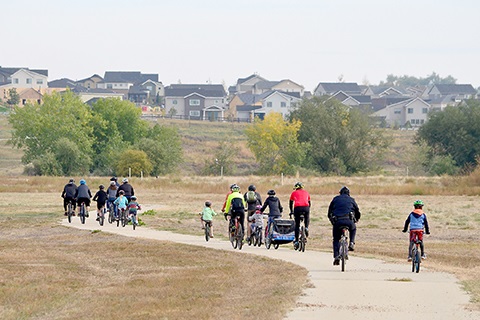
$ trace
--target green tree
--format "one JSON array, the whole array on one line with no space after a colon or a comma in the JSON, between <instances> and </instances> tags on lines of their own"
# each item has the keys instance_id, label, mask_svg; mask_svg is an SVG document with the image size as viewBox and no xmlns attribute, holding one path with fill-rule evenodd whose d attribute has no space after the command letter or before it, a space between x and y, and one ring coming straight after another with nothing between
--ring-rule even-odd
<instances>
[{"instance_id":1,"label":"green tree","mask_svg":"<svg viewBox=\"0 0 480 320\"><path fill-rule=\"evenodd\" d=\"M126 176L130 173L134 176L140 176L143 171L143 175L149 175L152 169L152 164L148 158L147 154L143 151L130 149L123 152L122 156L117 160L116 171L118 175Z\"/></svg>"},{"instance_id":2,"label":"green tree","mask_svg":"<svg viewBox=\"0 0 480 320\"><path fill-rule=\"evenodd\" d=\"M20 97L16 90L16 88L12 88L8 90L8 98L6 101L6 102L10 107L11 108L18 105L20 101Z\"/></svg>"},{"instance_id":3,"label":"green tree","mask_svg":"<svg viewBox=\"0 0 480 320\"><path fill-rule=\"evenodd\" d=\"M245 130L248 140L248 146L255 155L256 159L260 166L259 171L260 174L275 174L282 173L291 174L295 172L295 166L300 165L304 157L306 148L306 144L300 144L297 138L301 123L298 119L290 122L284 120L282 114L273 112L266 115L263 121L257 119L250 125Z\"/></svg>"},{"instance_id":4,"label":"green tree","mask_svg":"<svg viewBox=\"0 0 480 320\"><path fill-rule=\"evenodd\" d=\"M206 160L204 168L202 173L205 175L220 175L223 171L223 174L230 175L234 174L234 153L231 145L225 141L221 141L212 158Z\"/></svg>"},{"instance_id":5,"label":"green tree","mask_svg":"<svg viewBox=\"0 0 480 320\"><path fill-rule=\"evenodd\" d=\"M381 81L379 85L390 86L414 86L421 85L444 84L455 84L457 80L450 75L444 78L443 78L438 74L432 71L432 74L426 77L422 78L423 77L417 78L419 77L405 75L401 76L397 76L392 74L387 75L386 81Z\"/></svg>"},{"instance_id":6,"label":"green tree","mask_svg":"<svg viewBox=\"0 0 480 320\"><path fill-rule=\"evenodd\" d=\"M432 113L429 118L428 122L421 126L417 134L416 139L417 143L425 142L430 147L428 152L429 160L438 159L439 156L450 158L450 160L442 160L443 167L454 164L465 170L477 166L477 156L480 155L480 101L474 100L468 100L465 104L457 107L450 106L441 111Z\"/></svg>"},{"instance_id":7,"label":"green tree","mask_svg":"<svg viewBox=\"0 0 480 320\"><path fill-rule=\"evenodd\" d=\"M76 145L81 156L87 159L91 158L92 152L92 145L94 142L93 132L90 122L92 115L87 105L82 102L79 98L70 91L64 93L54 93L51 95L44 95L44 104L28 104L22 107L16 107L9 117L9 121L13 129L10 141L14 147L20 148L24 149L24 155L21 161L26 164L31 163L35 160L40 160L45 159L46 155L56 158L55 154L59 146L58 143L64 137ZM62 169L48 170L51 174L68 174L63 169L61 165L58 166ZM41 174L45 174L47 170L43 170Z\"/></svg>"},{"instance_id":8,"label":"green tree","mask_svg":"<svg viewBox=\"0 0 480 320\"><path fill-rule=\"evenodd\" d=\"M181 139L177 128L162 126L157 124L149 129L145 138L143 138L134 146L139 150L144 151L147 155L153 166L151 172L152 175L163 175L174 172L177 167L183 162Z\"/></svg>"},{"instance_id":9,"label":"green tree","mask_svg":"<svg viewBox=\"0 0 480 320\"><path fill-rule=\"evenodd\" d=\"M75 175L82 175L88 173L90 168L91 162L90 157L83 154L75 143L67 138L64 137L55 142L53 150L57 164L61 168L60 172L64 175L72 176Z\"/></svg>"},{"instance_id":10,"label":"green tree","mask_svg":"<svg viewBox=\"0 0 480 320\"><path fill-rule=\"evenodd\" d=\"M351 109L338 101L327 97L315 97L309 100L303 100L290 115L290 120L300 120L302 125L299 131L299 141L310 145L304 166L317 171L338 174L350 174L371 169L376 160L380 157L388 145L387 139L382 136L381 131L375 129L370 125L368 116L355 109Z\"/></svg>"}]
</instances>

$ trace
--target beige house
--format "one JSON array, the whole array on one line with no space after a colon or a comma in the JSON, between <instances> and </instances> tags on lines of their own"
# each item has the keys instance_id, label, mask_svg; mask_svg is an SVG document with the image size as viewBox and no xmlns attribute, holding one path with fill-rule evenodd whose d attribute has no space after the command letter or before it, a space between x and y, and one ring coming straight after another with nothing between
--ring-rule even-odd
<instances>
[{"instance_id":1,"label":"beige house","mask_svg":"<svg viewBox=\"0 0 480 320\"><path fill-rule=\"evenodd\" d=\"M384 120L388 126L395 126L402 127L407 126L418 127L425 123L428 118L428 114L432 109L431 105L420 98L414 98L405 100L388 106L375 112L370 116L379 118Z\"/></svg>"},{"instance_id":2,"label":"beige house","mask_svg":"<svg viewBox=\"0 0 480 320\"><path fill-rule=\"evenodd\" d=\"M48 76L44 74L38 73L31 70L21 68L17 71L11 75L11 87L20 88L31 88L40 89L48 87Z\"/></svg>"}]
</instances>

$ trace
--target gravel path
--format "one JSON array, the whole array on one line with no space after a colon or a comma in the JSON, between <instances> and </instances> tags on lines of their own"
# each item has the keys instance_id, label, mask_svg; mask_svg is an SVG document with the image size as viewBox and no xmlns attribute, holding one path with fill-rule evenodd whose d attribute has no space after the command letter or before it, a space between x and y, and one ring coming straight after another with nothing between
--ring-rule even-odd
<instances>
[{"instance_id":1,"label":"gravel path","mask_svg":"<svg viewBox=\"0 0 480 320\"><path fill-rule=\"evenodd\" d=\"M331 254L307 250L303 253L294 251L291 244L281 246L278 250L246 246L240 251L234 250L240 254L254 254L287 261L300 265L308 270L311 284L298 299L296 307L288 313L287 319L301 320L306 319L327 319L331 317L338 319L359 319L372 320L420 318L440 320L480 319L480 312L467 311L464 307L469 301L469 297L460 287L456 278L448 273L432 272L424 267L419 274L411 273L411 264L390 264L379 260L359 258L352 255L347 264L347 271L342 273L339 268L333 266ZM85 225L81 225L77 216L70 225L66 219L62 220L62 225L81 229L92 230L96 229L125 236L169 241L223 250L234 251L229 242L212 238L207 244L203 237L177 234L165 231L158 231L139 226L135 231L129 225L124 228L107 224L101 228L91 215ZM424 265L428 268L428 259ZM356 248L361 251L361 244Z\"/></svg>"}]
</instances>

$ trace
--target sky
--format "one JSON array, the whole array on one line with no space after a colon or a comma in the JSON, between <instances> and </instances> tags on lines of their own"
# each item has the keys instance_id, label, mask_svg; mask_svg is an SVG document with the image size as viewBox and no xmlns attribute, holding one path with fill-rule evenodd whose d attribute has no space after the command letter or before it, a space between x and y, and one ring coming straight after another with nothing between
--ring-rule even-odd
<instances>
[{"instance_id":1,"label":"sky","mask_svg":"<svg viewBox=\"0 0 480 320\"><path fill-rule=\"evenodd\" d=\"M77 80L87 78L94 74L104 75L105 71L139 71L143 73L156 73L163 84L183 83L198 84L208 83L234 85L238 78L245 78L255 73L270 81L289 79L304 86L306 90L313 91L319 82L335 82L339 81L375 84L386 79L387 75L426 77L434 72L443 77L450 75L457 79L457 83L468 83L477 88L480 84L480 18L480 0L235 0L81 0L0 0L0 67L27 67L31 69L48 69L50 81L62 78Z\"/></svg>"}]
</instances>

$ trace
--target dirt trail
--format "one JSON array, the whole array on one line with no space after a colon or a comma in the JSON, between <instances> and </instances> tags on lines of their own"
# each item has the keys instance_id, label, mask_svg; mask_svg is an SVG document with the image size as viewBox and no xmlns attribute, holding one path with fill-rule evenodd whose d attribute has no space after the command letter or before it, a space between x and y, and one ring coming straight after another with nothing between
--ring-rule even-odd
<instances>
[{"instance_id":1,"label":"dirt trail","mask_svg":"<svg viewBox=\"0 0 480 320\"><path fill-rule=\"evenodd\" d=\"M367 259L351 256L347 266L347 271L342 273L339 268L333 266L331 254L307 250L304 254L294 251L291 244L281 246L278 250L246 246L240 251L234 250L240 254L254 254L287 261L297 264L307 269L312 286L304 290L304 294L298 298L296 308L290 311L286 318L298 320L309 319L326 319L330 317L337 319L363 319L374 320L419 318L441 320L480 319L480 312L467 311L463 308L469 301L469 296L462 291L455 277L447 273L433 272L424 267L419 274L412 273L409 264L392 264L372 259ZM129 225L124 228L107 224L100 228L94 218L89 218L85 225L81 225L77 216L70 225L65 218L61 223L66 226L89 230L99 229L103 231L127 236L168 241L217 249L234 251L229 242L212 238L207 244L203 237L177 234L165 231L158 231L139 226L135 231ZM428 266L428 260L424 265ZM361 245L357 249L361 250Z\"/></svg>"}]
</instances>

